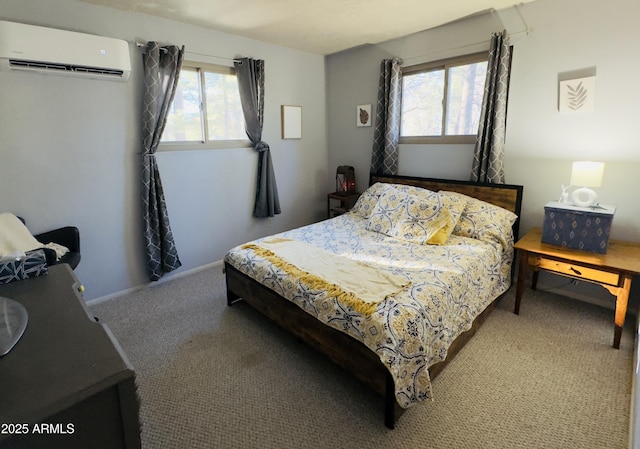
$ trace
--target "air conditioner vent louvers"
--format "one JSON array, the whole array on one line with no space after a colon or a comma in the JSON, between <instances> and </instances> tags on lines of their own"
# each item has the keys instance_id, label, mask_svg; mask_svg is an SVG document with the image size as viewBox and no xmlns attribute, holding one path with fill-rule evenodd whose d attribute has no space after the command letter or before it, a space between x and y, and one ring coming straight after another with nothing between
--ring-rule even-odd
<instances>
[{"instance_id":1,"label":"air conditioner vent louvers","mask_svg":"<svg viewBox=\"0 0 640 449\"><path fill-rule=\"evenodd\" d=\"M0 20L0 71L16 71L77 77L81 78L125 81L130 77L131 65L129 43L124 40L72 31L44 27Z\"/></svg>"},{"instance_id":2,"label":"air conditioner vent louvers","mask_svg":"<svg viewBox=\"0 0 640 449\"><path fill-rule=\"evenodd\" d=\"M23 68L72 72L94 73L104 75L110 75L120 77L123 75L123 71L111 69L73 65L64 65L52 63L36 61L30 61L10 59L9 62L10 66L14 68Z\"/></svg>"}]
</instances>

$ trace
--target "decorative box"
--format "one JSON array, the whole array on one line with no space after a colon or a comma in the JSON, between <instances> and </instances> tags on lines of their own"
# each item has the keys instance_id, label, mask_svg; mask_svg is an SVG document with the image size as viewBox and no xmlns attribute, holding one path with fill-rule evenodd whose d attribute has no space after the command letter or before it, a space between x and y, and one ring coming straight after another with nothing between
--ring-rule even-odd
<instances>
[{"instance_id":1,"label":"decorative box","mask_svg":"<svg viewBox=\"0 0 640 449\"><path fill-rule=\"evenodd\" d=\"M47 265L46 258L44 250L35 250L26 253L24 257L12 259L5 261L0 261L0 284L5 284L13 281L25 279L47 274L48 270Z\"/></svg>"},{"instance_id":2,"label":"decorative box","mask_svg":"<svg viewBox=\"0 0 640 449\"><path fill-rule=\"evenodd\" d=\"M605 254L608 247L610 231L615 210L615 206L601 205L594 207L581 207L555 202L548 202L544 208L545 212L542 236L542 242L585 251Z\"/></svg>"}]
</instances>

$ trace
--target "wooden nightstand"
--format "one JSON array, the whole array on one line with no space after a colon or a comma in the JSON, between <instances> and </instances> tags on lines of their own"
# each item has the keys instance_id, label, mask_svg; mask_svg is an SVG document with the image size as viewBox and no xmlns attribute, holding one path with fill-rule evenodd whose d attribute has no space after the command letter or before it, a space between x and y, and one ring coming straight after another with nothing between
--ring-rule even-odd
<instances>
[{"instance_id":1,"label":"wooden nightstand","mask_svg":"<svg viewBox=\"0 0 640 449\"><path fill-rule=\"evenodd\" d=\"M359 197L362 193L356 192L348 194L342 194L337 192L333 192L328 194L327 204L328 210L328 217L336 216L341 214L347 211L352 208ZM337 208L331 208L331 204L332 200L339 201L341 205Z\"/></svg>"},{"instance_id":2,"label":"wooden nightstand","mask_svg":"<svg viewBox=\"0 0 640 449\"><path fill-rule=\"evenodd\" d=\"M519 252L520 257L514 313L519 314L521 302L525 281L528 271L533 270L532 283L532 289L536 290L539 270L543 270L568 277L601 285L616 297L614 338L613 347L619 349L621 336L627 310L628 300L633 276L640 273L640 243L610 240L606 254L588 252L542 243L541 238L542 232L541 228L534 228L514 245Z\"/></svg>"}]
</instances>

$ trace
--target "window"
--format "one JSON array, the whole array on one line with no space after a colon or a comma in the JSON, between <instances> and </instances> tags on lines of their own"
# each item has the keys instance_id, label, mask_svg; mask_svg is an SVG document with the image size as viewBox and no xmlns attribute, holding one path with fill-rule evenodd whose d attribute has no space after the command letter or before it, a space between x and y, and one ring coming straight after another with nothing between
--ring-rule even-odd
<instances>
[{"instance_id":1,"label":"window","mask_svg":"<svg viewBox=\"0 0 640 449\"><path fill-rule=\"evenodd\" d=\"M168 115L161 142L161 149L225 148L243 146L249 146L249 141L245 132L244 119L235 72L235 68L184 61L175 96Z\"/></svg>"},{"instance_id":2,"label":"window","mask_svg":"<svg viewBox=\"0 0 640 449\"><path fill-rule=\"evenodd\" d=\"M477 133L484 92L488 56L486 52L463 57L404 68L403 74L401 121L401 143L473 143Z\"/></svg>"}]
</instances>

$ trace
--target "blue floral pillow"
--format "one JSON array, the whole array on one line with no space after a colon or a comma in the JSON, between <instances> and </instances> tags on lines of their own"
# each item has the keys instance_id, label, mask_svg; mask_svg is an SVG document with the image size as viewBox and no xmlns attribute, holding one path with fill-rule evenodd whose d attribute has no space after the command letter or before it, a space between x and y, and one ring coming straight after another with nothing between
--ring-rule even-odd
<instances>
[{"instance_id":1,"label":"blue floral pillow","mask_svg":"<svg viewBox=\"0 0 640 449\"><path fill-rule=\"evenodd\" d=\"M419 244L445 244L455 225L455 217L444 203L448 202L453 205L463 204L443 200L438 193L423 189L407 186L394 185L384 190L372 210L367 223L367 229L400 239ZM457 207L456 216L461 213L461 207Z\"/></svg>"},{"instance_id":2,"label":"blue floral pillow","mask_svg":"<svg viewBox=\"0 0 640 449\"><path fill-rule=\"evenodd\" d=\"M379 198L385 190L393 186L390 184L378 182L366 189L360 196L351 210L351 212L356 214L364 218L369 218L378 201Z\"/></svg>"},{"instance_id":3,"label":"blue floral pillow","mask_svg":"<svg viewBox=\"0 0 640 449\"><path fill-rule=\"evenodd\" d=\"M466 199L467 203L461 216L453 231L454 235L473 238L488 241L494 241L506 247L509 244L513 241L513 236L512 227L517 218L517 215L501 207L455 192L445 192L441 191L440 194L444 196Z\"/></svg>"},{"instance_id":4,"label":"blue floral pillow","mask_svg":"<svg viewBox=\"0 0 640 449\"><path fill-rule=\"evenodd\" d=\"M369 230L385 234L390 236L392 230L400 219L404 211L408 196L407 193L397 189L394 186L388 185L386 189L382 191L376 203L371 211L366 228Z\"/></svg>"}]
</instances>

